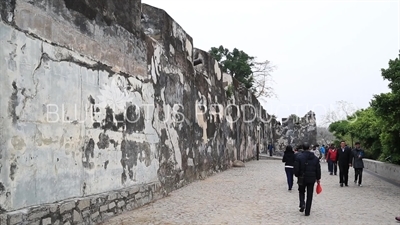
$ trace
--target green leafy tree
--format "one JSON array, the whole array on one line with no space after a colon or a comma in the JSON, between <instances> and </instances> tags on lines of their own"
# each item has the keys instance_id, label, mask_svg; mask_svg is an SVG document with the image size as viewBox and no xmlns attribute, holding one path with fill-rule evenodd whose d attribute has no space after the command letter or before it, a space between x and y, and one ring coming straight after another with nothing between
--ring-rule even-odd
<instances>
[{"instance_id":1,"label":"green leafy tree","mask_svg":"<svg viewBox=\"0 0 400 225\"><path fill-rule=\"evenodd\" d=\"M341 121L337 121L330 124L328 130L329 128L329 132L333 133L337 139L342 139L346 136L345 135L349 134L350 130L350 125L349 121L345 120L339 120Z\"/></svg>"},{"instance_id":2,"label":"green leafy tree","mask_svg":"<svg viewBox=\"0 0 400 225\"><path fill-rule=\"evenodd\" d=\"M365 149L367 154L370 158L377 159L380 155L382 150L382 146L380 141L380 137L382 130L382 120L377 116L375 111L371 106L366 109L358 110L353 116L354 118L353 123L350 124L350 129L353 136L355 138L362 143Z\"/></svg>"},{"instance_id":3,"label":"green leafy tree","mask_svg":"<svg viewBox=\"0 0 400 225\"><path fill-rule=\"evenodd\" d=\"M262 97L267 98L275 96L274 91L272 87L273 80L271 74L274 71L275 67L271 65L270 61L266 60L267 61L258 62L255 57L249 55L243 51L235 48L231 51L221 45L217 48L213 46L209 52L213 58L217 60L222 66L223 72L227 73L239 81L257 97Z\"/></svg>"},{"instance_id":4,"label":"green leafy tree","mask_svg":"<svg viewBox=\"0 0 400 225\"><path fill-rule=\"evenodd\" d=\"M212 47L209 52L218 62L222 64L223 72L228 73L242 83L249 89L253 86L254 79L252 76L252 69L254 57L250 56L246 53L236 48L234 48L232 52L225 48L222 45L218 48Z\"/></svg>"},{"instance_id":5,"label":"green leafy tree","mask_svg":"<svg viewBox=\"0 0 400 225\"><path fill-rule=\"evenodd\" d=\"M382 77L390 82L389 83L390 92L377 95L375 95L370 104L371 106L363 110L359 110L347 117L347 120L336 121L330 125L329 130L335 134L336 138L341 139L348 137L358 139L363 145L370 157L375 159L377 158L384 161L387 157L391 157L392 162L400 164L400 61L399 57L393 60L389 60L388 68L381 70Z\"/></svg>"},{"instance_id":6,"label":"green leafy tree","mask_svg":"<svg viewBox=\"0 0 400 225\"><path fill-rule=\"evenodd\" d=\"M389 87L392 91L389 93L384 93L377 95L375 95L370 105L375 109L377 115L381 120L382 132L380 136L380 140L382 145L382 150L381 159L386 157L391 156L393 162L400 163L400 58L400 54L399 57L393 60L389 60L388 67L387 69L381 69L381 74L384 79L389 81Z\"/></svg>"}]
</instances>

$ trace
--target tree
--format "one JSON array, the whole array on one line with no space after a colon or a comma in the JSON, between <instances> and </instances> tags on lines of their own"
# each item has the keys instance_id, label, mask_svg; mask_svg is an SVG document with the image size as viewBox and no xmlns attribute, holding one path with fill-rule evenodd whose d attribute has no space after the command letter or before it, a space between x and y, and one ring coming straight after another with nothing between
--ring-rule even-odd
<instances>
[{"instance_id":1,"label":"tree","mask_svg":"<svg viewBox=\"0 0 400 225\"><path fill-rule=\"evenodd\" d=\"M267 98L275 96L275 94L271 84L273 82L271 73L274 71L275 67L268 60L260 62L256 61L255 57L249 55L243 51L235 48L231 51L221 45L217 48L213 46L209 52L213 58L217 60L222 66L222 71L229 74L240 82L256 96L257 98L262 97Z\"/></svg>"},{"instance_id":2,"label":"tree","mask_svg":"<svg viewBox=\"0 0 400 225\"><path fill-rule=\"evenodd\" d=\"M389 81L390 92L377 95L375 95L370 103L370 107L356 111L349 116L348 112L346 118L334 122L329 125L329 130L334 133L336 138L344 139L350 136L352 138L357 138L362 144L366 150L367 155L374 159L379 159L383 161L390 156L392 162L395 163L400 164L400 83L400 54L399 57L393 60L389 60L389 65L387 69L381 69L381 74L384 79Z\"/></svg>"},{"instance_id":3,"label":"tree","mask_svg":"<svg viewBox=\"0 0 400 225\"><path fill-rule=\"evenodd\" d=\"M253 61L252 71L253 71L252 77L254 82L253 83L252 90L256 97L259 98L259 97L268 98L276 96L276 95L273 88L271 84L275 82L274 81L271 74L276 68L275 66L271 65L271 61L265 60L267 61L259 62Z\"/></svg>"},{"instance_id":4,"label":"tree","mask_svg":"<svg viewBox=\"0 0 400 225\"><path fill-rule=\"evenodd\" d=\"M382 147L380 139L380 136L382 132L382 120L377 116L375 110L371 107L367 107L369 108L359 110L355 113L357 118L354 122L350 124L350 129L355 139L356 138L363 144L363 148L365 148L370 158L377 159L381 155Z\"/></svg>"},{"instance_id":5,"label":"tree","mask_svg":"<svg viewBox=\"0 0 400 225\"><path fill-rule=\"evenodd\" d=\"M222 45L218 48L212 47L209 52L218 62L222 64L223 72L228 73L246 86L246 88L251 88L253 84L252 71L251 69L253 65L251 61L255 58L250 56L246 53L236 48L235 47L231 53L228 48L224 48Z\"/></svg>"},{"instance_id":6,"label":"tree","mask_svg":"<svg viewBox=\"0 0 400 225\"><path fill-rule=\"evenodd\" d=\"M328 145L334 142L335 138L335 137L326 127L322 127L318 126L317 129L317 143L322 143L320 144Z\"/></svg>"},{"instance_id":7,"label":"tree","mask_svg":"<svg viewBox=\"0 0 400 225\"><path fill-rule=\"evenodd\" d=\"M344 120L337 121L330 124L329 129L332 133L333 132L337 140L350 140L353 146L354 139L356 139L362 143L363 147L367 152L369 157L376 159L379 157L381 149L380 138L381 127L380 126L380 121L377 117L375 111L371 107L364 109L358 110Z\"/></svg>"},{"instance_id":8,"label":"tree","mask_svg":"<svg viewBox=\"0 0 400 225\"><path fill-rule=\"evenodd\" d=\"M323 114L323 120L321 125L328 125L332 123L337 121L346 120L357 111L357 107L353 104L342 100L343 101L337 101L334 107L328 110L324 116Z\"/></svg>"},{"instance_id":9,"label":"tree","mask_svg":"<svg viewBox=\"0 0 400 225\"><path fill-rule=\"evenodd\" d=\"M342 140L343 140L344 136L348 134L349 134L350 130L349 122L346 120L339 120L341 121L337 121L330 124L328 128L329 132L333 133L336 138Z\"/></svg>"},{"instance_id":10,"label":"tree","mask_svg":"<svg viewBox=\"0 0 400 225\"><path fill-rule=\"evenodd\" d=\"M392 161L395 162L400 163L400 94L400 53L399 57L393 60L389 60L388 67L387 69L381 69L381 74L384 79L390 81L388 86L392 91L389 93L384 93L377 95L375 95L371 103L372 108L375 110L376 114L381 120L381 125L382 129L380 139L382 146L382 150L381 159L390 156L392 157Z\"/></svg>"}]
</instances>

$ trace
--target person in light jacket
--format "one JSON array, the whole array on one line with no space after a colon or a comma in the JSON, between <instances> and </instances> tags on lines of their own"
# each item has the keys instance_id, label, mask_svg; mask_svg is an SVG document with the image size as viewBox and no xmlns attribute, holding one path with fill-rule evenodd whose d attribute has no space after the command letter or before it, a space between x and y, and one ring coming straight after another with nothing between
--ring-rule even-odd
<instances>
[{"instance_id":1,"label":"person in light jacket","mask_svg":"<svg viewBox=\"0 0 400 225\"><path fill-rule=\"evenodd\" d=\"M292 146L288 145L285 150L284 155L281 161L285 163L285 170L287 179L288 189L290 191L292 190L293 182L293 167L295 159L295 154L292 148Z\"/></svg>"},{"instance_id":2,"label":"person in light jacket","mask_svg":"<svg viewBox=\"0 0 400 225\"><path fill-rule=\"evenodd\" d=\"M362 187L362 175L364 166L363 159L365 154L363 150L360 147L360 142L356 142L355 144L355 148L353 151L353 166L355 173L355 178L354 182L356 185L358 180L358 186Z\"/></svg>"}]
</instances>

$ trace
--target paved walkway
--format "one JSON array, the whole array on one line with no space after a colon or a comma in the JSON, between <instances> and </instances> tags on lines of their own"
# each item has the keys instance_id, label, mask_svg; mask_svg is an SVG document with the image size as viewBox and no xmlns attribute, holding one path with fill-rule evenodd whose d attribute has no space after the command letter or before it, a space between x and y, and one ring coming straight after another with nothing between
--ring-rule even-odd
<instances>
[{"instance_id":1,"label":"paved walkway","mask_svg":"<svg viewBox=\"0 0 400 225\"><path fill-rule=\"evenodd\" d=\"M235 225L248 224L372 224L396 224L394 217L400 214L400 188L364 171L363 187L354 186L354 170L350 168L349 179L349 187L339 187L338 176L330 176L327 170L327 163L322 163L322 176L321 183L324 191L319 195L315 194L310 216L306 217L298 211L298 196L297 187L291 192L287 191L286 179L283 166L280 160L261 160L248 162L245 168L234 168L218 174L201 181L195 182L173 192L169 196L130 212L115 217L104 223L108 225L159 224L167 225L172 224L197 224L201 225L212 224L231 224Z\"/></svg>"}]
</instances>

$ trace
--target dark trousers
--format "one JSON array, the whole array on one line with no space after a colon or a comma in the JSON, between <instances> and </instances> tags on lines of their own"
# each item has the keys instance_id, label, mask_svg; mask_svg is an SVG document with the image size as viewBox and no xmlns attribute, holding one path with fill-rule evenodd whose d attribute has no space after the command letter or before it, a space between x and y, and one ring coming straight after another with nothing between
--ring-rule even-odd
<instances>
[{"instance_id":1,"label":"dark trousers","mask_svg":"<svg viewBox=\"0 0 400 225\"><path fill-rule=\"evenodd\" d=\"M315 181L314 183L306 183L303 185L299 185L299 189L298 187L299 193L299 203L300 201L299 207L304 207L305 205L305 214L310 214L310 212L312 203L314 188ZM307 198L305 201L305 192L307 192Z\"/></svg>"},{"instance_id":2,"label":"dark trousers","mask_svg":"<svg viewBox=\"0 0 400 225\"><path fill-rule=\"evenodd\" d=\"M295 169L291 168L286 168L285 166L285 170L287 178L288 189L291 190L293 185L293 170Z\"/></svg>"},{"instance_id":3,"label":"dark trousers","mask_svg":"<svg viewBox=\"0 0 400 225\"><path fill-rule=\"evenodd\" d=\"M336 176L337 172L337 163L332 161L332 160L329 159L328 162L328 171L332 174L333 172Z\"/></svg>"},{"instance_id":4,"label":"dark trousers","mask_svg":"<svg viewBox=\"0 0 400 225\"><path fill-rule=\"evenodd\" d=\"M269 149L269 153L271 157L272 155L273 150L271 149Z\"/></svg>"},{"instance_id":5,"label":"dark trousers","mask_svg":"<svg viewBox=\"0 0 400 225\"><path fill-rule=\"evenodd\" d=\"M358 184L361 184L362 182L362 176L363 168L354 168L355 172L355 181L356 183L358 179Z\"/></svg>"},{"instance_id":6,"label":"dark trousers","mask_svg":"<svg viewBox=\"0 0 400 225\"><path fill-rule=\"evenodd\" d=\"M339 177L340 181L339 183L343 184L348 185L348 177L349 169L349 165L339 165Z\"/></svg>"}]
</instances>

